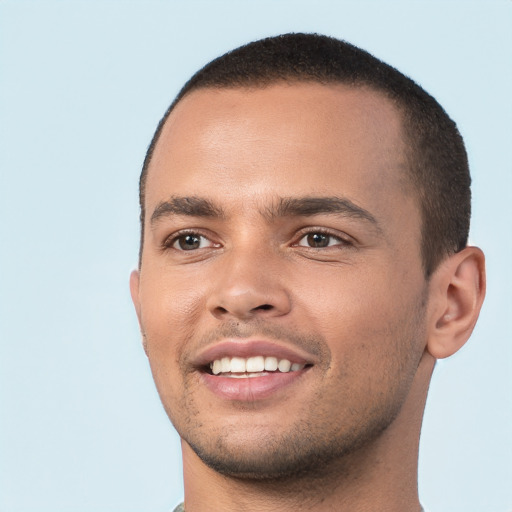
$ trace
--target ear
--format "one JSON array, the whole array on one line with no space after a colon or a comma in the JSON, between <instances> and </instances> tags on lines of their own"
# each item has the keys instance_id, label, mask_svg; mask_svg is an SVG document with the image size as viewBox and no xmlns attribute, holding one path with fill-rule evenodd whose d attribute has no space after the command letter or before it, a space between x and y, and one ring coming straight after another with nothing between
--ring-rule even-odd
<instances>
[{"instance_id":1,"label":"ear","mask_svg":"<svg viewBox=\"0 0 512 512\"><path fill-rule=\"evenodd\" d=\"M430 289L430 296L429 335L427 345L428 352L437 359L448 357L455 353L463 346L470 336L478 318L485 294L485 258L483 253L478 247L468 247L444 260L431 278Z\"/></svg>"},{"instance_id":2,"label":"ear","mask_svg":"<svg viewBox=\"0 0 512 512\"><path fill-rule=\"evenodd\" d=\"M140 305L139 294L140 274L139 270L133 270L130 275L130 282L129 282L132 301L134 305L138 319L140 325Z\"/></svg>"},{"instance_id":3,"label":"ear","mask_svg":"<svg viewBox=\"0 0 512 512\"><path fill-rule=\"evenodd\" d=\"M147 356L147 350L146 337L142 326L141 315L141 308L139 294L140 278L140 274L139 270L132 270L130 277L130 290L132 301L134 305L138 320L143 342L143 348Z\"/></svg>"}]
</instances>

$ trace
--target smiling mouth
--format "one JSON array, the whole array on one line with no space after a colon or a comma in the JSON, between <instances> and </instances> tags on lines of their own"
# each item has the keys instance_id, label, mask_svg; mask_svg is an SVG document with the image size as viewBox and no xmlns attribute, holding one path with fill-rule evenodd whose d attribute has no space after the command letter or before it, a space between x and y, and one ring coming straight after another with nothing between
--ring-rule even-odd
<instances>
[{"instance_id":1,"label":"smiling mouth","mask_svg":"<svg viewBox=\"0 0 512 512\"><path fill-rule=\"evenodd\" d=\"M313 365L293 362L287 359L260 355L246 358L240 357L225 357L211 361L205 370L210 374L214 376L233 378L246 378L261 377L272 374L296 372Z\"/></svg>"}]
</instances>

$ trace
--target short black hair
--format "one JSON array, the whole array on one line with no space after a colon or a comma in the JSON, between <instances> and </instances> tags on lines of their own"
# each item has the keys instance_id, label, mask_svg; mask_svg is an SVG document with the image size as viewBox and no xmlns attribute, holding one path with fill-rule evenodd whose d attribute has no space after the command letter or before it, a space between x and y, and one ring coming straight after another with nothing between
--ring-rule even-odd
<instances>
[{"instance_id":1,"label":"short black hair","mask_svg":"<svg viewBox=\"0 0 512 512\"><path fill-rule=\"evenodd\" d=\"M347 42L319 34L290 33L255 41L231 51L212 61L197 72L182 88L160 121L146 154L140 178L141 236L140 256L142 255L145 211L145 187L148 170L153 153L167 118L181 99L195 90L257 87L261 88L280 82L310 82L322 84L342 84L355 87L366 86L385 95L401 113L410 178L419 196L422 220L422 255L425 274L427 279L446 256L462 249L467 245L471 207L470 176L467 156L462 138L455 124L436 100L411 79L367 52Z\"/></svg>"}]
</instances>

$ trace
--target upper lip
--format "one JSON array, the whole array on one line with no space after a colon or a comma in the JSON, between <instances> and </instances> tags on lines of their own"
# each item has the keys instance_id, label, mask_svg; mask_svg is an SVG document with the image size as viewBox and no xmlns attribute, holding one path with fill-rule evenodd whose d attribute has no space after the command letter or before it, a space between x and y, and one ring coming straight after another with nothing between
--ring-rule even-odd
<instances>
[{"instance_id":1,"label":"upper lip","mask_svg":"<svg viewBox=\"0 0 512 512\"><path fill-rule=\"evenodd\" d=\"M226 339L211 345L200 351L193 361L193 364L198 367L204 367L209 365L212 361L220 359L224 357L240 357L247 358L255 356L275 357L279 359L288 359L291 363L308 364L314 364L316 359L314 355L298 347L292 347L282 342L265 339Z\"/></svg>"}]
</instances>

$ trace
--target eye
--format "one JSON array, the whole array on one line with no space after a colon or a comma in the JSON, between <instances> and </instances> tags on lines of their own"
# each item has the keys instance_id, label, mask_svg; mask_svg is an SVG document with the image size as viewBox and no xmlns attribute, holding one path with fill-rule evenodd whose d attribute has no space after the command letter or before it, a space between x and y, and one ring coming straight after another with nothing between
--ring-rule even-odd
<instances>
[{"instance_id":1,"label":"eye","mask_svg":"<svg viewBox=\"0 0 512 512\"><path fill-rule=\"evenodd\" d=\"M210 240L203 236L199 234L195 233L187 233L179 236L174 239L171 244L172 248L182 251L190 251L210 247L214 245Z\"/></svg>"},{"instance_id":2,"label":"eye","mask_svg":"<svg viewBox=\"0 0 512 512\"><path fill-rule=\"evenodd\" d=\"M299 241L297 245L299 246L315 248L322 248L339 245L348 244L340 238L326 233L318 232L311 232L302 237Z\"/></svg>"}]
</instances>

